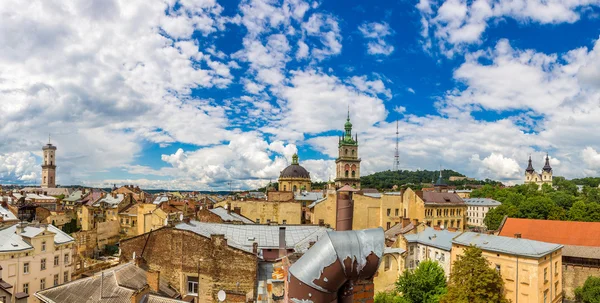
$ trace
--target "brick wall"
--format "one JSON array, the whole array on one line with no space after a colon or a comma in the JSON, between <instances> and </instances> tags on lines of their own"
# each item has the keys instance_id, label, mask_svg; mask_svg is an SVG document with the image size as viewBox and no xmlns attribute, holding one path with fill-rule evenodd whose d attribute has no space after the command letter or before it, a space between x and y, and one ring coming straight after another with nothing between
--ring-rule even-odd
<instances>
[{"instance_id":1,"label":"brick wall","mask_svg":"<svg viewBox=\"0 0 600 303\"><path fill-rule=\"evenodd\" d=\"M360 280L362 281L355 282L353 288L353 303L374 303L374 285L372 280Z\"/></svg>"},{"instance_id":2,"label":"brick wall","mask_svg":"<svg viewBox=\"0 0 600 303\"><path fill-rule=\"evenodd\" d=\"M142 256L142 250L149 235L143 255L143 259L150 269L160 272L160 277L166 280L176 289L185 296L187 292L187 277L199 277L200 302L215 302L218 290L234 290L246 293L254 291L257 272L257 258L253 254L228 246L226 241L218 237L207 238L189 231L178 230L173 228L163 228L153 232L122 241L120 245L122 252L121 257L123 261L131 261L134 251L137 257Z\"/></svg>"},{"instance_id":3,"label":"brick wall","mask_svg":"<svg viewBox=\"0 0 600 303\"><path fill-rule=\"evenodd\" d=\"M205 208L199 210L196 215L197 219L200 222L215 223L223 223L223 220L217 215Z\"/></svg>"}]
</instances>

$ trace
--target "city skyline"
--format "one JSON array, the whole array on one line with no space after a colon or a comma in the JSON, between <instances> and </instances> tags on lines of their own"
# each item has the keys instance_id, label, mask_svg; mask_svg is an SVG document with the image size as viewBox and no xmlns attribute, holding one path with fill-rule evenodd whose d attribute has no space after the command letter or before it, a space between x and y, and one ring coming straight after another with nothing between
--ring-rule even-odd
<instances>
[{"instance_id":1,"label":"city skyline","mask_svg":"<svg viewBox=\"0 0 600 303\"><path fill-rule=\"evenodd\" d=\"M530 154L536 171L541 171L547 152L556 175L570 178L600 175L600 136L591 130L599 126L600 56L598 2L579 2L543 4L539 1L513 1L512 5L494 1L465 4L460 1L374 2L368 7L358 1L255 1L158 2L108 1L91 4L64 2L23 3L19 1L1 7L0 33L0 64L0 113L4 122L0 126L0 184L41 184L42 148L51 133L53 145L57 146L57 184L107 187L113 184L135 184L143 188L186 189L229 189L231 181L239 189L258 188L275 179L296 152L314 181L325 181L336 174L337 138L342 134L349 108L353 130L359 137L362 175L394 168L397 124L399 135L399 169L437 169L440 165L479 179L491 178L509 184L522 183Z\"/></svg>"}]
</instances>

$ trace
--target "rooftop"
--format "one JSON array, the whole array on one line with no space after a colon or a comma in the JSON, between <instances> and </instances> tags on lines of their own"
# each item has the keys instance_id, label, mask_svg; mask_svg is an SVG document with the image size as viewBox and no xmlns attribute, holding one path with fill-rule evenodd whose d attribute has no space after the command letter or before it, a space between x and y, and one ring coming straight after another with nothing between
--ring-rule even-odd
<instances>
[{"instance_id":1,"label":"rooftop","mask_svg":"<svg viewBox=\"0 0 600 303\"><path fill-rule=\"evenodd\" d=\"M308 192L304 191L294 195L294 199L298 201L315 201L320 199L324 197L323 196L322 192Z\"/></svg>"},{"instance_id":2,"label":"rooftop","mask_svg":"<svg viewBox=\"0 0 600 303\"><path fill-rule=\"evenodd\" d=\"M228 245L248 252L252 252L252 246L254 242L258 243L259 248L279 248L279 225L260 225L256 224L242 225L214 223L207 223L195 221L189 223L180 223L174 228L191 231L208 238L212 235L225 235ZM309 246L309 242L316 241L330 229L321 226L301 225L285 225L286 231L286 248L293 248L297 252L303 252L307 250Z\"/></svg>"},{"instance_id":3,"label":"rooftop","mask_svg":"<svg viewBox=\"0 0 600 303\"><path fill-rule=\"evenodd\" d=\"M17 220L18 222L18 218L9 210L1 206L0 207L0 217L4 222Z\"/></svg>"},{"instance_id":4,"label":"rooftop","mask_svg":"<svg viewBox=\"0 0 600 303\"><path fill-rule=\"evenodd\" d=\"M115 207L125 199L125 195L123 194L118 194L113 197L112 195L108 195L105 197L97 201L94 205L94 206L98 206L102 203L106 203L113 207Z\"/></svg>"},{"instance_id":5,"label":"rooftop","mask_svg":"<svg viewBox=\"0 0 600 303\"><path fill-rule=\"evenodd\" d=\"M136 266L130 262L105 270L90 277L77 280L35 293L35 296L45 302L90 302L130 303L133 295L144 288L148 285L146 271ZM159 289L158 293L148 294L141 302L171 302L182 303L186 301L171 299L179 295L176 291L169 287L167 283L161 279L159 283ZM160 301L155 299L164 299L169 301Z\"/></svg>"},{"instance_id":6,"label":"rooftop","mask_svg":"<svg viewBox=\"0 0 600 303\"><path fill-rule=\"evenodd\" d=\"M222 207L216 207L218 208L210 209L209 211L217 215L224 221L240 221L246 224L254 224L255 222L245 217L234 212L230 212Z\"/></svg>"},{"instance_id":7,"label":"rooftop","mask_svg":"<svg viewBox=\"0 0 600 303\"><path fill-rule=\"evenodd\" d=\"M448 251L450 251L452 247L452 239L461 233L457 232L453 232L446 230L435 230L434 228L428 227L423 231L419 233L415 234L408 234L404 235L405 239L410 243L417 243L434 247Z\"/></svg>"},{"instance_id":8,"label":"rooftop","mask_svg":"<svg viewBox=\"0 0 600 303\"><path fill-rule=\"evenodd\" d=\"M512 237L516 234L521 234L522 238L546 242L555 243L566 245L589 246L600 247L600 222L585 222L563 221L547 220L527 219L507 218L499 232L500 236Z\"/></svg>"},{"instance_id":9,"label":"rooftop","mask_svg":"<svg viewBox=\"0 0 600 303\"><path fill-rule=\"evenodd\" d=\"M463 205L465 204L462 198L460 198L457 194L453 193L441 192L423 192L423 201L427 204L431 204L454 205Z\"/></svg>"},{"instance_id":10,"label":"rooftop","mask_svg":"<svg viewBox=\"0 0 600 303\"><path fill-rule=\"evenodd\" d=\"M470 232L466 232L453 239L453 243L459 244L467 246L471 245L475 245L483 250L522 256L537 258L542 257L563 247L563 245L543 242L519 238L499 236L478 233Z\"/></svg>"},{"instance_id":11,"label":"rooftop","mask_svg":"<svg viewBox=\"0 0 600 303\"><path fill-rule=\"evenodd\" d=\"M37 227L30 225L26 225L19 236L16 232L17 228L20 224L16 224L0 229L0 252L19 251L33 249L33 246L29 243L30 242L22 238L31 238L36 236L41 233L46 231L46 229L42 224ZM47 231L54 233L54 244L64 244L75 241L72 237L65 233L61 230L52 225L47 225Z\"/></svg>"},{"instance_id":12,"label":"rooftop","mask_svg":"<svg viewBox=\"0 0 600 303\"><path fill-rule=\"evenodd\" d=\"M467 206L497 206L501 205L501 202L488 198L467 198L463 200Z\"/></svg>"}]
</instances>

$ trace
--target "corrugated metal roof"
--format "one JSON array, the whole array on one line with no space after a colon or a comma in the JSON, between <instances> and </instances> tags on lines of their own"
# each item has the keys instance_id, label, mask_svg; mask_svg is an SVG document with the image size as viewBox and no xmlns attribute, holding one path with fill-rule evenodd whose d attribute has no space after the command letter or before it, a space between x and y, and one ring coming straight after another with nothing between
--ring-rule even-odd
<instances>
[{"instance_id":1,"label":"corrugated metal roof","mask_svg":"<svg viewBox=\"0 0 600 303\"><path fill-rule=\"evenodd\" d=\"M225 209L221 207L217 207L219 208L210 209L209 211L217 215L224 221L240 221L246 224L253 224L256 223L249 219L234 212L230 212L230 213Z\"/></svg>"},{"instance_id":2,"label":"corrugated metal roof","mask_svg":"<svg viewBox=\"0 0 600 303\"><path fill-rule=\"evenodd\" d=\"M404 235L405 239L410 243L417 243L438 248L443 250L450 251L452 247L452 239L458 235L459 235L459 232L453 232L446 230L436 230L428 226L424 231L416 234L408 234Z\"/></svg>"},{"instance_id":3,"label":"corrugated metal roof","mask_svg":"<svg viewBox=\"0 0 600 303\"><path fill-rule=\"evenodd\" d=\"M298 201L315 201L320 199L324 197L323 196L322 192L302 192L294 195L294 199Z\"/></svg>"},{"instance_id":4,"label":"corrugated metal roof","mask_svg":"<svg viewBox=\"0 0 600 303\"><path fill-rule=\"evenodd\" d=\"M469 206L497 206L501 205L501 202L488 198L466 198L462 200Z\"/></svg>"},{"instance_id":5,"label":"corrugated metal roof","mask_svg":"<svg viewBox=\"0 0 600 303\"><path fill-rule=\"evenodd\" d=\"M111 196L113 195L108 195L95 203L94 206L98 206L102 203L106 203L112 206L113 207L117 206L120 203L125 199L125 195L123 194L117 194L116 197Z\"/></svg>"},{"instance_id":6,"label":"corrugated metal roof","mask_svg":"<svg viewBox=\"0 0 600 303\"><path fill-rule=\"evenodd\" d=\"M366 196L374 198L381 198L382 196L382 194L380 193L363 193L364 196Z\"/></svg>"},{"instance_id":7,"label":"corrugated metal roof","mask_svg":"<svg viewBox=\"0 0 600 303\"><path fill-rule=\"evenodd\" d=\"M484 250L523 256L538 258L542 257L563 247L562 245L519 238L490 235L471 232L465 232L453 240L453 243L464 245L474 245Z\"/></svg>"},{"instance_id":8,"label":"corrugated metal roof","mask_svg":"<svg viewBox=\"0 0 600 303\"><path fill-rule=\"evenodd\" d=\"M175 228L194 232L198 234L209 238L212 235L225 235L228 245L248 252L252 252L252 244L256 241L258 244L259 248L279 248L279 225L243 225L212 223L194 221L188 223L179 223ZM330 229L324 227L305 225L285 225L286 229L286 248L293 248L297 252L303 252L308 249L309 242L316 241Z\"/></svg>"}]
</instances>

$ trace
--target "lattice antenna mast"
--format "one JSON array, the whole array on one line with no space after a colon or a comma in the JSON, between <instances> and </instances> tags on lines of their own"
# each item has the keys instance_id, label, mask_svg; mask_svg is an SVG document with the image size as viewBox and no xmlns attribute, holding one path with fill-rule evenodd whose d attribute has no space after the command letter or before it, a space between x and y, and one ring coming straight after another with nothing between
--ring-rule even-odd
<instances>
[{"instance_id":1,"label":"lattice antenna mast","mask_svg":"<svg viewBox=\"0 0 600 303\"><path fill-rule=\"evenodd\" d=\"M399 161L399 124L397 119L396 141L396 145L394 158L394 162L393 171L398 171L399 169L400 164Z\"/></svg>"}]
</instances>

